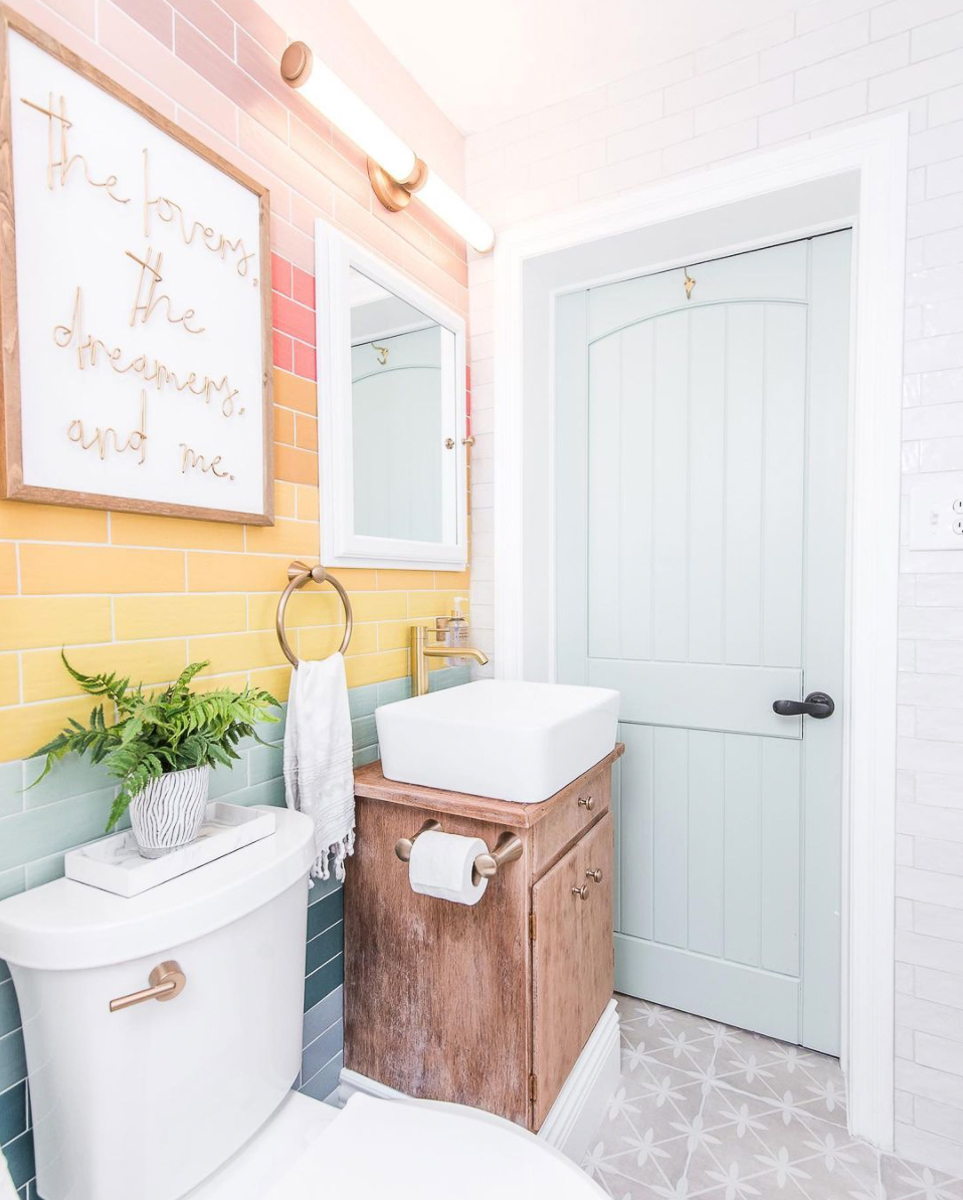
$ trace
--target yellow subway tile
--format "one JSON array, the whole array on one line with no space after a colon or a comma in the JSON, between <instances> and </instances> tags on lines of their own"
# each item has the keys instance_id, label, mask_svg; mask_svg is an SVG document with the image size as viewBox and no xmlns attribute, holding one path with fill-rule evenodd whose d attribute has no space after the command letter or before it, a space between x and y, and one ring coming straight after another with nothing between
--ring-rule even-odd
<instances>
[{"instance_id":1,"label":"yellow subway tile","mask_svg":"<svg viewBox=\"0 0 963 1200\"><path fill-rule=\"evenodd\" d=\"M247 673L242 673L211 675L205 673L194 677L192 684L193 691L206 692L217 690L228 690L238 692L243 691L248 683Z\"/></svg>"},{"instance_id":2,"label":"yellow subway tile","mask_svg":"<svg viewBox=\"0 0 963 1200\"><path fill-rule=\"evenodd\" d=\"M288 699L291 675L291 668L286 662L283 667L275 667L258 669L250 672L250 686L265 690L281 703Z\"/></svg>"},{"instance_id":3,"label":"yellow subway tile","mask_svg":"<svg viewBox=\"0 0 963 1200\"><path fill-rule=\"evenodd\" d=\"M408 594L408 612L410 617L427 617L450 614L454 608L454 603L457 593L444 591L414 592Z\"/></svg>"},{"instance_id":4,"label":"yellow subway tile","mask_svg":"<svg viewBox=\"0 0 963 1200\"><path fill-rule=\"evenodd\" d=\"M210 666L206 669L209 674L244 671L266 666L276 666L286 661L274 631L260 631L190 638L189 644L190 661L209 660Z\"/></svg>"},{"instance_id":5,"label":"yellow subway tile","mask_svg":"<svg viewBox=\"0 0 963 1200\"><path fill-rule=\"evenodd\" d=\"M317 387L315 383L284 371L274 369L274 398L275 404L294 409L312 415L317 415Z\"/></svg>"},{"instance_id":6,"label":"yellow subway tile","mask_svg":"<svg viewBox=\"0 0 963 1200\"><path fill-rule=\"evenodd\" d=\"M407 616L407 592L359 592L351 597L355 620L360 621L374 621L398 619Z\"/></svg>"},{"instance_id":7,"label":"yellow subway tile","mask_svg":"<svg viewBox=\"0 0 963 1200\"><path fill-rule=\"evenodd\" d=\"M274 426L273 431L275 441L292 446L296 444L295 427L295 414L293 410L274 404Z\"/></svg>"},{"instance_id":8,"label":"yellow subway tile","mask_svg":"<svg viewBox=\"0 0 963 1200\"><path fill-rule=\"evenodd\" d=\"M385 590L425 590L434 588L434 571L394 570L379 569L377 573L377 588Z\"/></svg>"},{"instance_id":9,"label":"yellow subway tile","mask_svg":"<svg viewBox=\"0 0 963 1200\"><path fill-rule=\"evenodd\" d=\"M111 521L111 544L118 545L167 547L178 549L197 549L242 551L244 547L244 531L241 525L223 522L184 519L135 513L113 513Z\"/></svg>"},{"instance_id":10,"label":"yellow subway tile","mask_svg":"<svg viewBox=\"0 0 963 1200\"><path fill-rule=\"evenodd\" d=\"M114 621L115 637L119 640L196 635L245 631L247 623L247 606L245 596L237 593L221 594L158 596L117 596L114 601Z\"/></svg>"},{"instance_id":11,"label":"yellow subway tile","mask_svg":"<svg viewBox=\"0 0 963 1200\"><path fill-rule=\"evenodd\" d=\"M259 553L284 553L296 558L317 562L319 557L319 529L316 523L279 518L273 526L251 526L246 528L246 548L248 552Z\"/></svg>"},{"instance_id":12,"label":"yellow subway tile","mask_svg":"<svg viewBox=\"0 0 963 1200\"><path fill-rule=\"evenodd\" d=\"M408 675L408 653L400 650L358 656L346 660L346 668L348 687L355 687L401 677Z\"/></svg>"},{"instance_id":13,"label":"yellow subway tile","mask_svg":"<svg viewBox=\"0 0 963 1200\"><path fill-rule=\"evenodd\" d=\"M288 640L296 650L299 658L317 660L327 657L339 648L343 639L343 627L328 627L326 628L303 628L297 631L297 642L293 641L290 635ZM371 625L355 625L347 652L347 656L371 653L377 650L377 626Z\"/></svg>"},{"instance_id":14,"label":"yellow subway tile","mask_svg":"<svg viewBox=\"0 0 963 1200\"><path fill-rule=\"evenodd\" d=\"M18 655L13 653L0 654L0 705L14 705L20 703L20 681L18 661Z\"/></svg>"},{"instance_id":15,"label":"yellow subway tile","mask_svg":"<svg viewBox=\"0 0 963 1200\"><path fill-rule=\"evenodd\" d=\"M383 621L378 624L378 650L386 650L404 648L408 648L410 644L410 633L412 622L406 620L397 622Z\"/></svg>"},{"instance_id":16,"label":"yellow subway tile","mask_svg":"<svg viewBox=\"0 0 963 1200\"><path fill-rule=\"evenodd\" d=\"M57 735L71 717L84 722L95 702L92 697L85 699L26 705L0 710L0 761L9 761L30 756L34 751Z\"/></svg>"},{"instance_id":17,"label":"yellow subway tile","mask_svg":"<svg viewBox=\"0 0 963 1200\"><path fill-rule=\"evenodd\" d=\"M319 489L305 484L297 484L297 500L297 514L299 519L317 521L319 517Z\"/></svg>"},{"instance_id":18,"label":"yellow subway tile","mask_svg":"<svg viewBox=\"0 0 963 1200\"><path fill-rule=\"evenodd\" d=\"M12 543L0 543L0 594L14 594L18 591L17 578L16 546Z\"/></svg>"},{"instance_id":19,"label":"yellow subway tile","mask_svg":"<svg viewBox=\"0 0 963 1200\"><path fill-rule=\"evenodd\" d=\"M297 496L299 485L279 480L275 482L275 516L295 518L297 511Z\"/></svg>"},{"instance_id":20,"label":"yellow subway tile","mask_svg":"<svg viewBox=\"0 0 963 1200\"><path fill-rule=\"evenodd\" d=\"M466 570L461 572L451 571L435 571L434 586L439 589L453 590L463 588L466 596L470 587L470 572Z\"/></svg>"},{"instance_id":21,"label":"yellow subway tile","mask_svg":"<svg viewBox=\"0 0 963 1200\"><path fill-rule=\"evenodd\" d=\"M304 626L326 626L343 624L343 612L339 596L327 584L319 588L310 584L291 594L285 613L285 625L289 630ZM282 589L275 593L251 594L248 598L248 628L253 630L274 628L279 597Z\"/></svg>"},{"instance_id":22,"label":"yellow subway tile","mask_svg":"<svg viewBox=\"0 0 963 1200\"><path fill-rule=\"evenodd\" d=\"M373 590L377 587L376 572L373 570L339 567L334 569L334 573L339 581L352 596L356 592Z\"/></svg>"},{"instance_id":23,"label":"yellow subway tile","mask_svg":"<svg viewBox=\"0 0 963 1200\"><path fill-rule=\"evenodd\" d=\"M194 593L200 592L247 591L281 592L288 582L286 572L291 556L274 556L247 554L226 554L195 552L188 552L187 561L188 591Z\"/></svg>"},{"instance_id":24,"label":"yellow subway tile","mask_svg":"<svg viewBox=\"0 0 963 1200\"><path fill-rule=\"evenodd\" d=\"M167 550L149 550L118 547L100 547L58 546L54 554L48 546L26 543L20 545L21 594L108 593L184 592L184 553Z\"/></svg>"},{"instance_id":25,"label":"yellow subway tile","mask_svg":"<svg viewBox=\"0 0 963 1200\"><path fill-rule=\"evenodd\" d=\"M17 501L0 501L0 538L52 541L107 542L107 511L28 503Z\"/></svg>"},{"instance_id":26,"label":"yellow subway tile","mask_svg":"<svg viewBox=\"0 0 963 1200\"><path fill-rule=\"evenodd\" d=\"M118 643L78 646L70 649L67 656L73 668L87 674L112 672L122 677L129 677L133 686L142 683L149 685L166 683L175 678L188 663L186 640L170 640ZM24 700L28 702L68 697L83 691L68 673L62 662L59 650L37 650L23 653L22 660ZM92 704L100 702L92 699Z\"/></svg>"},{"instance_id":27,"label":"yellow subway tile","mask_svg":"<svg viewBox=\"0 0 963 1200\"><path fill-rule=\"evenodd\" d=\"M111 636L110 601L108 597L6 597L0 598L0 650L14 650L108 641Z\"/></svg>"}]
</instances>

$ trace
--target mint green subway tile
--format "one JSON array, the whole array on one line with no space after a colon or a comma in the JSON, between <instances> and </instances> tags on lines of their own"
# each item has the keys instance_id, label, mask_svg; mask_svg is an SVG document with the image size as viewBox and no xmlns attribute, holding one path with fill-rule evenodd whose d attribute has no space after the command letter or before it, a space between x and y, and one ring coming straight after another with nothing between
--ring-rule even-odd
<instances>
[{"instance_id":1,"label":"mint green subway tile","mask_svg":"<svg viewBox=\"0 0 963 1200\"><path fill-rule=\"evenodd\" d=\"M411 683L410 678L404 677L382 682L377 685L378 695L377 702L379 706L384 704L393 703L411 697Z\"/></svg>"},{"instance_id":2,"label":"mint green subway tile","mask_svg":"<svg viewBox=\"0 0 963 1200\"><path fill-rule=\"evenodd\" d=\"M0 764L0 818L19 812L24 807L23 790L23 770L21 760Z\"/></svg>"},{"instance_id":3,"label":"mint green subway tile","mask_svg":"<svg viewBox=\"0 0 963 1200\"><path fill-rule=\"evenodd\" d=\"M0 984L0 1038L21 1027L21 1021L19 1009L13 983L9 981Z\"/></svg>"},{"instance_id":4,"label":"mint green subway tile","mask_svg":"<svg viewBox=\"0 0 963 1200\"><path fill-rule=\"evenodd\" d=\"M111 805L112 791L91 793L46 805L0 819L0 871L4 871L103 836Z\"/></svg>"},{"instance_id":5,"label":"mint green subway tile","mask_svg":"<svg viewBox=\"0 0 963 1200\"><path fill-rule=\"evenodd\" d=\"M436 691L443 690L451 687L460 686L471 681L470 667L457 666L430 673L429 679L430 691Z\"/></svg>"},{"instance_id":6,"label":"mint green subway tile","mask_svg":"<svg viewBox=\"0 0 963 1200\"><path fill-rule=\"evenodd\" d=\"M340 1075L343 1065L343 1054L339 1053L310 1079L303 1082L299 1090L315 1099L323 1102L338 1087Z\"/></svg>"},{"instance_id":7,"label":"mint green subway tile","mask_svg":"<svg viewBox=\"0 0 963 1200\"><path fill-rule=\"evenodd\" d=\"M304 1048L302 1056L302 1078L309 1081L313 1079L325 1064L335 1056L343 1051L343 1023L339 1021L320 1034L314 1041Z\"/></svg>"},{"instance_id":8,"label":"mint green subway tile","mask_svg":"<svg viewBox=\"0 0 963 1200\"><path fill-rule=\"evenodd\" d=\"M102 764L94 765L84 758L71 755L55 763L47 776L35 784L43 769L43 759L24 760L24 808L34 808L93 792L116 788L116 780L112 779Z\"/></svg>"},{"instance_id":9,"label":"mint green subway tile","mask_svg":"<svg viewBox=\"0 0 963 1200\"><path fill-rule=\"evenodd\" d=\"M35 1177L35 1165L33 1139L31 1132L26 1132L3 1147L3 1153L6 1159L9 1172L15 1188L20 1188Z\"/></svg>"},{"instance_id":10,"label":"mint green subway tile","mask_svg":"<svg viewBox=\"0 0 963 1200\"><path fill-rule=\"evenodd\" d=\"M370 684L349 689L349 709L351 718L357 718L373 714L378 698L378 684Z\"/></svg>"},{"instance_id":11,"label":"mint green subway tile","mask_svg":"<svg viewBox=\"0 0 963 1200\"><path fill-rule=\"evenodd\" d=\"M362 717L351 722L353 743L355 749L363 749L377 743L377 730L374 716Z\"/></svg>"},{"instance_id":12,"label":"mint green subway tile","mask_svg":"<svg viewBox=\"0 0 963 1200\"><path fill-rule=\"evenodd\" d=\"M22 865L0 873L0 900L24 891L26 886L25 881L25 873Z\"/></svg>"},{"instance_id":13,"label":"mint green subway tile","mask_svg":"<svg viewBox=\"0 0 963 1200\"><path fill-rule=\"evenodd\" d=\"M285 802L283 779L271 779L218 798L226 802L247 806L256 805L284 806Z\"/></svg>"},{"instance_id":14,"label":"mint green subway tile","mask_svg":"<svg viewBox=\"0 0 963 1200\"><path fill-rule=\"evenodd\" d=\"M353 756L353 764L355 769L377 760L379 756L379 751L377 746L372 746L356 751Z\"/></svg>"},{"instance_id":15,"label":"mint green subway tile","mask_svg":"<svg viewBox=\"0 0 963 1200\"><path fill-rule=\"evenodd\" d=\"M321 933L306 944L305 964L305 972L307 976L324 964L343 952L344 939L343 934L343 923L339 922Z\"/></svg>"},{"instance_id":16,"label":"mint green subway tile","mask_svg":"<svg viewBox=\"0 0 963 1200\"><path fill-rule=\"evenodd\" d=\"M309 905L308 918L307 937L309 941L327 929L342 921L344 913L343 905L344 889L340 887L326 896L320 902Z\"/></svg>"},{"instance_id":17,"label":"mint green subway tile","mask_svg":"<svg viewBox=\"0 0 963 1200\"><path fill-rule=\"evenodd\" d=\"M0 1147L25 1131L27 1126L26 1083L22 1081L0 1094Z\"/></svg>"},{"instance_id":18,"label":"mint green subway tile","mask_svg":"<svg viewBox=\"0 0 963 1200\"><path fill-rule=\"evenodd\" d=\"M248 763L246 753L240 759L232 763L231 767L219 766L210 772L209 798L213 800L222 798L228 794L244 789L248 783Z\"/></svg>"},{"instance_id":19,"label":"mint green subway tile","mask_svg":"<svg viewBox=\"0 0 963 1200\"><path fill-rule=\"evenodd\" d=\"M26 865L25 869L26 879L26 887L30 889L56 880L64 876L64 853L59 853Z\"/></svg>"},{"instance_id":20,"label":"mint green subway tile","mask_svg":"<svg viewBox=\"0 0 963 1200\"><path fill-rule=\"evenodd\" d=\"M4 982L10 978L9 968L4 960L0 959L0 983Z\"/></svg>"},{"instance_id":21,"label":"mint green subway tile","mask_svg":"<svg viewBox=\"0 0 963 1200\"><path fill-rule=\"evenodd\" d=\"M20 1029L0 1038L0 1094L16 1083L26 1079L27 1072L23 1040ZM325 993L320 993L316 999L321 999ZM338 983L343 982L339 978Z\"/></svg>"},{"instance_id":22,"label":"mint green subway tile","mask_svg":"<svg viewBox=\"0 0 963 1200\"><path fill-rule=\"evenodd\" d=\"M310 881L311 885L309 889L308 900L309 906L317 904L332 893L343 887L343 883L335 877L335 873L332 870L327 880L312 877Z\"/></svg>"},{"instance_id":23,"label":"mint green subway tile","mask_svg":"<svg viewBox=\"0 0 963 1200\"><path fill-rule=\"evenodd\" d=\"M253 785L282 776L282 762L283 754L281 745L268 747L256 746L249 752L249 782Z\"/></svg>"},{"instance_id":24,"label":"mint green subway tile","mask_svg":"<svg viewBox=\"0 0 963 1200\"><path fill-rule=\"evenodd\" d=\"M305 981L305 992L304 1011L307 1011L344 982L343 961L343 955L339 954L310 974Z\"/></svg>"},{"instance_id":25,"label":"mint green subway tile","mask_svg":"<svg viewBox=\"0 0 963 1200\"><path fill-rule=\"evenodd\" d=\"M303 1019L303 1036L302 1040L305 1047L309 1045L326 1030L343 1019L343 988L339 987L329 994L317 1004L306 1012Z\"/></svg>"}]
</instances>

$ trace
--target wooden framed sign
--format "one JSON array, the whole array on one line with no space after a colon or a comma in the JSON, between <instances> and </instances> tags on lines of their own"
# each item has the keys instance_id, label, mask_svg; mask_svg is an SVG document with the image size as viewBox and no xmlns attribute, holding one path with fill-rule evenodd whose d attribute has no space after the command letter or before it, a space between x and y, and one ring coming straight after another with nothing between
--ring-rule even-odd
<instances>
[{"instance_id":1,"label":"wooden framed sign","mask_svg":"<svg viewBox=\"0 0 963 1200\"><path fill-rule=\"evenodd\" d=\"M270 525L273 513L269 196L267 190L24 19L0 6L0 304L3 483L7 498Z\"/></svg>"}]
</instances>

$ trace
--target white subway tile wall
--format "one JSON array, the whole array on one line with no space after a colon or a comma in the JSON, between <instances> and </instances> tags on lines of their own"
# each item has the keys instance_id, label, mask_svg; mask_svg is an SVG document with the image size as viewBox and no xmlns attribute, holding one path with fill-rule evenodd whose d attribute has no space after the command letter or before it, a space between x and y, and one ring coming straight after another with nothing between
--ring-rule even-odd
<instances>
[{"instance_id":1,"label":"white subway tile wall","mask_svg":"<svg viewBox=\"0 0 963 1200\"><path fill-rule=\"evenodd\" d=\"M467 145L468 199L500 228L586 200L613 196L661 178L890 111L908 111L911 128L907 259L903 491L918 472L963 469L963 0L818 0L717 43L565 102L470 136ZM903 533L901 599L896 1081L896 1150L905 1157L963 1175L963 554L910 552ZM490 654L494 651L493 434L493 264L491 256L470 262L472 417L477 440L473 455L473 637Z\"/></svg>"}]
</instances>

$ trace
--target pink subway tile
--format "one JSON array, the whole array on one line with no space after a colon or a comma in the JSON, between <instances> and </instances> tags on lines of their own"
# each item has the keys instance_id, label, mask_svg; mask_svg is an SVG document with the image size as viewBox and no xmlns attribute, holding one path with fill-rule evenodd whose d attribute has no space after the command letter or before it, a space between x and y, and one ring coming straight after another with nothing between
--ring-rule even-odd
<instances>
[{"instance_id":1,"label":"pink subway tile","mask_svg":"<svg viewBox=\"0 0 963 1200\"><path fill-rule=\"evenodd\" d=\"M313 311L316 303L315 280L313 275L297 267L293 267L293 298L301 304L307 306Z\"/></svg>"},{"instance_id":2,"label":"pink subway tile","mask_svg":"<svg viewBox=\"0 0 963 1200\"><path fill-rule=\"evenodd\" d=\"M367 206L370 189L369 179L346 160L329 144L303 122L292 116L290 134L291 148L313 168L348 194L361 205Z\"/></svg>"},{"instance_id":3,"label":"pink subway tile","mask_svg":"<svg viewBox=\"0 0 963 1200\"><path fill-rule=\"evenodd\" d=\"M274 327L279 330L311 345L315 345L315 321L313 309L308 308L276 292L273 297L274 303Z\"/></svg>"},{"instance_id":4,"label":"pink subway tile","mask_svg":"<svg viewBox=\"0 0 963 1200\"><path fill-rule=\"evenodd\" d=\"M254 38L274 56L279 59L289 40L281 26L269 16L263 7L254 0L219 0L220 5L248 34Z\"/></svg>"},{"instance_id":5,"label":"pink subway tile","mask_svg":"<svg viewBox=\"0 0 963 1200\"><path fill-rule=\"evenodd\" d=\"M299 156L291 153L285 139L276 136L262 124L241 111L238 116L239 138L241 147L254 158L285 179L294 190L301 193L325 211L331 210L332 186L319 170Z\"/></svg>"},{"instance_id":6,"label":"pink subway tile","mask_svg":"<svg viewBox=\"0 0 963 1200\"><path fill-rule=\"evenodd\" d=\"M313 381L317 381L317 365L315 348L298 341L294 341L294 374Z\"/></svg>"},{"instance_id":7,"label":"pink subway tile","mask_svg":"<svg viewBox=\"0 0 963 1200\"><path fill-rule=\"evenodd\" d=\"M304 269L314 270L314 248L313 229L310 235L303 232L293 223L290 215L283 219L273 218L271 229L271 247L282 257ZM300 199L296 194L292 198L292 210Z\"/></svg>"},{"instance_id":8,"label":"pink subway tile","mask_svg":"<svg viewBox=\"0 0 963 1200\"><path fill-rule=\"evenodd\" d=\"M92 37L95 36L96 25L95 10L95 0L47 0L49 7L65 18L72 24ZM40 16L40 12L30 12L34 5L28 6L19 0L17 10L23 15L36 21L36 17ZM48 12L43 13L42 27L48 32L54 33L50 26Z\"/></svg>"},{"instance_id":9,"label":"pink subway tile","mask_svg":"<svg viewBox=\"0 0 963 1200\"><path fill-rule=\"evenodd\" d=\"M286 296L292 296L292 264L273 252L271 258L271 267L272 289Z\"/></svg>"},{"instance_id":10,"label":"pink subway tile","mask_svg":"<svg viewBox=\"0 0 963 1200\"><path fill-rule=\"evenodd\" d=\"M173 47L173 12L167 0L113 0L111 1L124 11L168 49Z\"/></svg>"},{"instance_id":11,"label":"pink subway tile","mask_svg":"<svg viewBox=\"0 0 963 1200\"><path fill-rule=\"evenodd\" d=\"M234 47L235 29L233 20L212 0L171 0L173 6L222 51L230 57L234 57Z\"/></svg>"},{"instance_id":12,"label":"pink subway tile","mask_svg":"<svg viewBox=\"0 0 963 1200\"><path fill-rule=\"evenodd\" d=\"M273 334L273 362L275 367L289 372L293 371L293 344L291 338L275 330Z\"/></svg>"},{"instance_id":13,"label":"pink subway tile","mask_svg":"<svg viewBox=\"0 0 963 1200\"><path fill-rule=\"evenodd\" d=\"M245 72L178 14L175 14L175 51L179 57L213 85L280 138L287 138L287 115L283 107Z\"/></svg>"}]
</instances>

